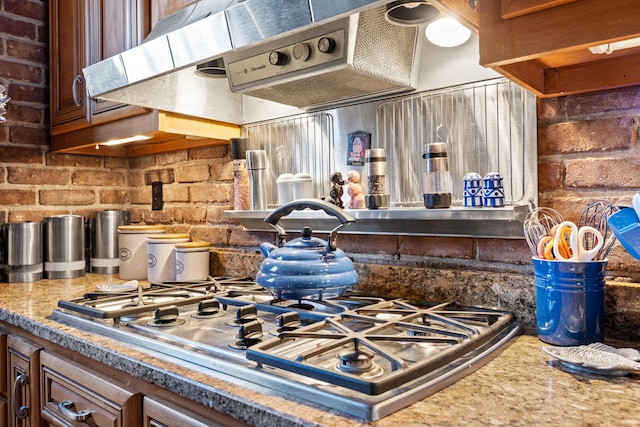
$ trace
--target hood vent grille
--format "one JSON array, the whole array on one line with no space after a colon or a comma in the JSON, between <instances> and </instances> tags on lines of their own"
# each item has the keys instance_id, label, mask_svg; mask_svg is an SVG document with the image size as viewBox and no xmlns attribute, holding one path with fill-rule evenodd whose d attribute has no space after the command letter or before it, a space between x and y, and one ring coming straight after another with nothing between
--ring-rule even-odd
<instances>
[{"instance_id":1,"label":"hood vent grille","mask_svg":"<svg viewBox=\"0 0 640 427\"><path fill-rule=\"evenodd\" d=\"M259 82L234 89L232 81L232 91L306 109L314 109L354 102L360 99L370 99L381 96L415 90L416 71L414 64L418 33L417 27L399 26L390 24L384 19L385 7L369 10L343 20L345 24L345 46L346 51L340 64L330 63L313 67L293 76L279 76L275 84L272 78L265 82ZM281 45L294 44L293 40L281 40ZM239 58L225 58L230 64ZM250 55L258 55L252 51Z\"/></svg>"}]
</instances>

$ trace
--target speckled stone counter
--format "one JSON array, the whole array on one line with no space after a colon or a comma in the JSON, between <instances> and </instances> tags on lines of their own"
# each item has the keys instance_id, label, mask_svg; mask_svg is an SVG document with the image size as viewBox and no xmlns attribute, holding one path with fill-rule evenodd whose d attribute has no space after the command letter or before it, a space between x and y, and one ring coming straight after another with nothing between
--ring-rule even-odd
<instances>
[{"instance_id":1,"label":"speckled stone counter","mask_svg":"<svg viewBox=\"0 0 640 427\"><path fill-rule=\"evenodd\" d=\"M334 413L324 408L315 407L261 390L239 380L196 369L154 356L113 340L61 325L48 318L58 300L80 295L95 288L96 283L122 283L117 277L89 275L82 278L67 280L46 280L24 284L0 284L0 321L16 326L34 335L188 398L197 403L209 406L251 424L265 426L469 426L503 425L507 426L554 425L640 425L640 375L613 377L569 372L541 350L542 343L534 336L520 336L496 358L475 372L436 394L376 422L368 423Z\"/></svg>"}]
</instances>

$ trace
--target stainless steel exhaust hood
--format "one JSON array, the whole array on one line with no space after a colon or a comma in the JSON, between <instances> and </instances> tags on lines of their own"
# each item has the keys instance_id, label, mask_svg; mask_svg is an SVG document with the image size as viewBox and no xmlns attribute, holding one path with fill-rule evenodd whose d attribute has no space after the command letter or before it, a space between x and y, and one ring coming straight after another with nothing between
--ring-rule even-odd
<instances>
[{"instance_id":1,"label":"stainless steel exhaust hood","mask_svg":"<svg viewBox=\"0 0 640 427\"><path fill-rule=\"evenodd\" d=\"M412 90L416 78L413 64L418 28L394 26L384 20L384 5L389 1L371 0L202 0L160 21L142 45L83 69L88 91L92 97L194 116L242 124L241 108L227 108L240 105L238 94L242 93L299 107L311 108ZM225 62L228 79L204 78L195 74L198 65L221 59Z\"/></svg>"}]
</instances>

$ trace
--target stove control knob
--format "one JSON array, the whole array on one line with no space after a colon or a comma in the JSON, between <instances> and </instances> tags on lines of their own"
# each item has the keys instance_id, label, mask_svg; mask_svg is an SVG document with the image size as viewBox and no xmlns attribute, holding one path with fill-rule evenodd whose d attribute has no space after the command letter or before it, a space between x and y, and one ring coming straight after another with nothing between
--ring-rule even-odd
<instances>
[{"instance_id":1,"label":"stove control knob","mask_svg":"<svg viewBox=\"0 0 640 427\"><path fill-rule=\"evenodd\" d=\"M200 316L212 316L220 312L220 304L218 300L214 298L206 300L200 301L197 308L197 314Z\"/></svg>"},{"instance_id":2,"label":"stove control knob","mask_svg":"<svg viewBox=\"0 0 640 427\"><path fill-rule=\"evenodd\" d=\"M277 331L278 333L295 330L301 327L301 321L299 313L295 312L288 312L281 315L276 318L277 322Z\"/></svg>"},{"instance_id":3,"label":"stove control knob","mask_svg":"<svg viewBox=\"0 0 640 427\"><path fill-rule=\"evenodd\" d=\"M255 320L242 325L238 331L237 339L240 340L252 343L259 341L263 337L262 324L258 321Z\"/></svg>"},{"instance_id":4,"label":"stove control knob","mask_svg":"<svg viewBox=\"0 0 640 427\"><path fill-rule=\"evenodd\" d=\"M164 324L174 322L178 319L179 311L178 307L174 305L162 307L156 309L154 313L154 323L159 324Z\"/></svg>"},{"instance_id":5,"label":"stove control knob","mask_svg":"<svg viewBox=\"0 0 640 427\"><path fill-rule=\"evenodd\" d=\"M336 46L336 43L334 39L329 37L323 37L319 39L318 44L318 50L323 53L327 54L333 52Z\"/></svg>"},{"instance_id":6,"label":"stove control knob","mask_svg":"<svg viewBox=\"0 0 640 427\"><path fill-rule=\"evenodd\" d=\"M285 64L287 60L287 56L282 52L273 50L275 51L270 51L269 58L269 63L272 65L277 66L281 66Z\"/></svg>"},{"instance_id":7,"label":"stove control knob","mask_svg":"<svg viewBox=\"0 0 640 427\"><path fill-rule=\"evenodd\" d=\"M236 323L243 324L257 319L257 307L253 304L243 306L239 307L236 311Z\"/></svg>"}]
</instances>

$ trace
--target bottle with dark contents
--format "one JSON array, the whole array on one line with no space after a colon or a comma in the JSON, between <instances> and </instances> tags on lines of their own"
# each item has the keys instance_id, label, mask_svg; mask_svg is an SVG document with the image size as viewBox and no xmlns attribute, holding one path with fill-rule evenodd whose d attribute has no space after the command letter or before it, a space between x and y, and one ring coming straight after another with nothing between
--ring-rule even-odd
<instances>
[{"instance_id":1,"label":"bottle with dark contents","mask_svg":"<svg viewBox=\"0 0 640 427\"><path fill-rule=\"evenodd\" d=\"M451 178L449 168L446 143L441 142L426 144L424 157L426 161L426 169L423 176L424 201L425 207L429 209L438 208L447 208L451 206Z\"/></svg>"},{"instance_id":2,"label":"bottle with dark contents","mask_svg":"<svg viewBox=\"0 0 640 427\"><path fill-rule=\"evenodd\" d=\"M367 181L367 192L365 195L365 206L369 209L385 209L389 207L389 203L390 197L387 188L387 166L385 149L380 148L365 150L365 162Z\"/></svg>"}]
</instances>

